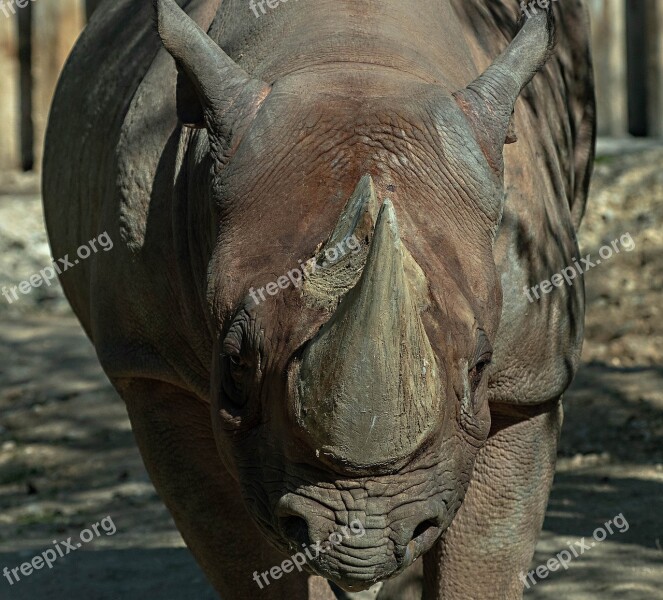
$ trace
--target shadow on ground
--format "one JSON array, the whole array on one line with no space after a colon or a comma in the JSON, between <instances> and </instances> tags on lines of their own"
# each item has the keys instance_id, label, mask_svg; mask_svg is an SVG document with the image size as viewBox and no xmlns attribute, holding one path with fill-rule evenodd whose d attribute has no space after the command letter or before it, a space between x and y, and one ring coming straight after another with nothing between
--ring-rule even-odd
<instances>
[{"instance_id":1,"label":"shadow on ground","mask_svg":"<svg viewBox=\"0 0 663 600\"><path fill-rule=\"evenodd\" d=\"M1 597L16 600L83 598L94 600L111 600L178 599L213 600L217 598L210 588L187 550L183 548L153 548L149 549L115 549L92 551L82 550L64 557L54 564L50 571L46 568L35 572L10 586L5 577L0 583ZM30 559L35 554L0 553L0 564L13 566Z\"/></svg>"},{"instance_id":2,"label":"shadow on ground","mask_svg":"<svg viewBox=\"0 0 663 600\"><path fill-rule=\"evenodd\" d=\"M567 569L559 569L543 578L535 574L527 581L530 588L524 597L535 599L621 599L646 600L663 598L663 370L659 367L620 367L594 363L584 366L567 396L565 423L561 439L559 465L540 543L530 569L534 570L566 549L573 556ZM605 526L609 522L613 533Z\"/></svg>"},{"instance_id":3,"label":"shadow on ground","mask_svg":"<svg viewBox=\"0 0 663 600\"><path fill-rule=\"evenodd\" d=\"M78 540L81 531L109 516L117 529L112 536L103 532L76 551L56 561L52 568L36 571L11 585L6 577L0 577L0 599L74 598L140 600L148 596L166 600L215 598L212 590L184 545L170 517L157 496L143 468L123 404L102 373L91 346L73 316L54 319L35 318L0 320L0 555L0 568L15 568L66 539Z\"/></svg>"}]
</instances>

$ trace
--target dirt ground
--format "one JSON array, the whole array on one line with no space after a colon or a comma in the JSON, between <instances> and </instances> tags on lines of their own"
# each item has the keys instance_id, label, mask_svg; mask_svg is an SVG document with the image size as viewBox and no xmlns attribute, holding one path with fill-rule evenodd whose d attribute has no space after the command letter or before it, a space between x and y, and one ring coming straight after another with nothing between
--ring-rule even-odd
<instances>
[{"instance_id":1,"label":"dirt ground","mask_svg":"<svg viewBox=\"0 0 663 600\"><path fill-rule=\"evenodd\" d=\"M627 152L620 145L608 148L598 161L591 202L580 236L584 255L629 233L636 246L631 252L622 251L587 273L588 309L583 367L566 398L566 418L559 454L559 466L543 532L532 569L584 539L590 548L573 560L567 570L558 570L529 588L525 597L532 600L663 599L663 221L663 148ZM190 599L203 600L215 598L155 493L142 466L122 404L102 374L92 348L71 313L57 285L38 288L11 305L0 295L0 568L16 566L62 541L110 515L117 530L113 535L102 534L47 569L39 570L11 585L0 575L0 597L15 600L86 598L94 600ZM32 178L13 176L0 181L0 286L14 285L48 265L49 258L36 184ZM624 516L629 528L591 546L593 531L619 514Z\"/></svg>"}]
</instances>

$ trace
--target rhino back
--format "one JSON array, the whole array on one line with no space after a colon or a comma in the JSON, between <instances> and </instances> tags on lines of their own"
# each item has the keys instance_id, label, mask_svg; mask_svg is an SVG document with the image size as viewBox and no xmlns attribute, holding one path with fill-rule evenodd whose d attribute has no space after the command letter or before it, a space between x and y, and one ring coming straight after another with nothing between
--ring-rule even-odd
<instances>
[{"instance_id":1,"label":"rhino back","mask_svg":"<svg viewBox=\"0 0 663 600\"><path fill-rule=\"evenodd\" d=\"M43 180L45 216L52 249L55 256L63 256L102 231L105 226L104 210L106 199L115 193L115 154L122 125L136 89L142 80L159 47L150 34L150 6L130 0L121 0L111 6L107 3L83 32L65 66L58 85L51 111L46 139ZM70 278L66 272L62 279L65 291L77 314L90 335L90 286L94 259L79 265Z\"/></svg>"},{"instance_id":2,"label":"rhino back","mask_svg":"<svg viewBox=\"0 0 663 600\"><path fill-rule=\"evenodd\" d=\"M64 69L54 99L46 140L43 183L45 217L53 254L57 257L71 252L105 231L113 241L112 251L97 253L60 276L64 291L97 350L102 364L112 377L145 374L169 381L189 381L204 393L207 385L204 372L196 358L196 332L205 327L193 316L184 319L182 306L192 306L178 278L176 250L172 239L172 197L179 128L175 108L176 69L155 34L152 3L135 0L104 3L80 37ZM192 0L184 3L185 9L205 26L219 7L217 0ZM195 350L182 352L183 344ZM179 356L191 356L191 360L178 360Z\"/></svg>"}]
</instances>

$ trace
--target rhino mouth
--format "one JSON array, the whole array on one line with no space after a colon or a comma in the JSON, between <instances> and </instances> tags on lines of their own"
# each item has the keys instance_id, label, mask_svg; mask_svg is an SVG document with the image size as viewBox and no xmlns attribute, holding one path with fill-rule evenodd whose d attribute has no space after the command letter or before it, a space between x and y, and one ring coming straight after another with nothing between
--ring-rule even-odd
<instances>
[{"instance_id":1,"label":"rhino mouth","mask_svg":"<svg viewBox=\"0 0 663 600\"><path fill-rule=\"evenodd\" d=\"M319 553L313 552L314 558L306 562L306 570L330 580L338 586L348 592L362 591L371 587L376 583L396 576L413 564L418 558L431 548L441 535L442 527L432 524L422 524L422 531L406 545L395 545L387 543L370 547L359 547L350 541L341 545L323 544Z\"/></svg>"},{"instance_id":2,"label":"rhino mouth","mask_svg":"<svg viewBox=\"0 0 663 600\"><path fill-rule=\"evenodd\" d=\"M276 529L282 549L287 550L295 563L304 559L303 569L310 573L322 576L346 591L353 592L368 589L376 583L395 576L405 570L434 545L448 524L449 516L445 502L438 497L410 508L411 516L390 520L388 515L361 515L356 511L351 510L346 513L336 514L327 522L318 518L328 510L324 505L314 508L309 498L299 497L295 494L286 494L278 504ZM307 507L307 513L304 517L292 514L303 505ZM349 520L347 515L355 515L357 519Z\"/></svg>"},{"instance_id":3,"label":"rhino mouth","mask_svg":"<svg viewBox=\"0 0 663 600\"><path fill-rule=\"evenodd\" d=\"M292 576L305 572L322 576L348 592L360 591L398 575L433 547L450 525L464 498L472 468L472 456L462 452L464 443L453 435L432 446L399 471L366 473L359 477L330 471L324 465L289 461L280 451L261 454L260 469L240 470L239 478L245 503L254 521L267 540L282 553L284 559L293 560L298 553L299 565Z\"/></svg>"}]
</instances>

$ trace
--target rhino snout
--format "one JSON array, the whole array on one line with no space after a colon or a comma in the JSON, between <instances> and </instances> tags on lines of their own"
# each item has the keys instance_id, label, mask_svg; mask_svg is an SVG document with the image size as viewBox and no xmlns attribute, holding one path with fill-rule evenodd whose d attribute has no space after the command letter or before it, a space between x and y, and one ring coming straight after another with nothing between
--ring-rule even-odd
<instances>
[{"instance_id":1,"label":"rhino snout","mask_svg":"<svg viewBox=\"0 0 663 600\"><path fill-rule=\"evenodd\" d=\"M396 575L407 568L436 542L443 530L433 506L411 510L411 516L395 520L387 515L365 515L358 511L345 511L341 514L333 514L322 506L314 507L311 499L289 493L280 500L276 510L276 528L283 540L293 552L305 556L306 569L333 581L348 592L367 589L377 582ZM356 515L355 519L347 520L348 515Z\"/></svg>"}]
</instances>

